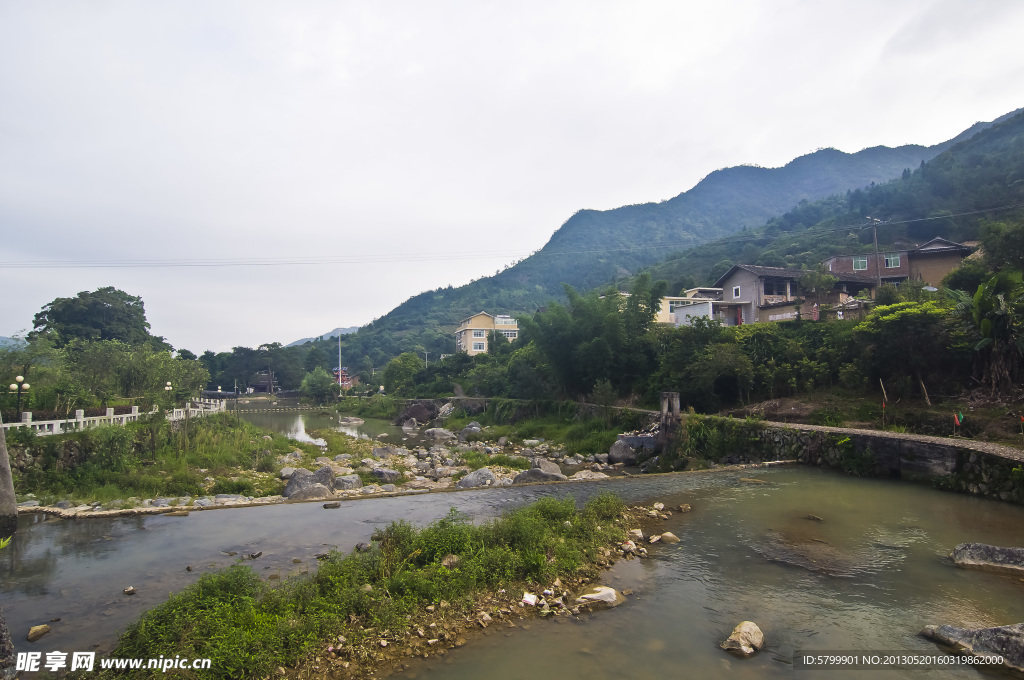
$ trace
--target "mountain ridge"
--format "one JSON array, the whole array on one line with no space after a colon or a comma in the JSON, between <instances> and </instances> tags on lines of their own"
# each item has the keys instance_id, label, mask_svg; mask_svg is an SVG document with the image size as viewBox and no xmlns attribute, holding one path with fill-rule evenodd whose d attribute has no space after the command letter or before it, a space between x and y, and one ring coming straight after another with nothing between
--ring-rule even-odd
<instances>
[{"instance_id":1,"label":"mountain ridge","mask_svg":"<svg viewBox=\"0 0 1024 680\"><path fill-rule=\"evenodd\" d=\"M449 286L416 294L343 340L342 353L351 364L367 355L376 366L404 351L448 353L455 351L452 329L462 319L482 309L495 313L530 314L563 295L562 283L584 290L612 284L664 259L666 255L756 227L805 203L890 181L932 159L958 143L994 125L997 121L976 123L945 142L931 146L911 144L898 147L874 146L850 154L830 147L802 155L775 169L743 164L713 171L691 188L666 200L622 206L608 210L581 209L568 218L537 252L498 273L458 287Z\"/></svg>"}]
</instances>

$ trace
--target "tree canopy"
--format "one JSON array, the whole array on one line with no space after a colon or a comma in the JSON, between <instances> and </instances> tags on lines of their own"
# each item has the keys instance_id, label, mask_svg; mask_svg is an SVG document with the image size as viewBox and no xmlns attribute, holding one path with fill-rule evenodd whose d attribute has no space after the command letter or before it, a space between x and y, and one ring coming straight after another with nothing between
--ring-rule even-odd
<instances>
[{"instance_id":1,"label":"tree canopy","mask_svg":"<svg viewBox=\"0 0 1024 680\"><path fill-rule=\"evenodd\" d=\"M43 307L34 317L32 336L46 335L51 337L55 346L61 348L75 340L87 341L96 340L117 341L130 345L149 345L157 349L172 349L161 337L151 335L142 299L110 286L91 291L82 291L74 298L57 298Z\"/></svg>"}]
</instances>

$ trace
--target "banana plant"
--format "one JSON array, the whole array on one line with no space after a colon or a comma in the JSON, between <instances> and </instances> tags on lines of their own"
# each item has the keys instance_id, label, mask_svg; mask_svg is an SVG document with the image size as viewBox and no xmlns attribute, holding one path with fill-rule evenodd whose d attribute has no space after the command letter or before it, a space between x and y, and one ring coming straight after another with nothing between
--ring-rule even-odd
<instances>
[{"instance_id":1,"label":"banana plant","mask_svg":"<svg viewBox=\"0 0 1024 680\"><path fill-rule=\"evenodd\" d=\"M957 302L954 312L972 342L982 382L990 386L992 394L1010 389L1020 374L1024 356L1024 285L1020 272L1003 272L982 283L973 296L956 290L953 294Z\"/></svg>"}]
</instances>

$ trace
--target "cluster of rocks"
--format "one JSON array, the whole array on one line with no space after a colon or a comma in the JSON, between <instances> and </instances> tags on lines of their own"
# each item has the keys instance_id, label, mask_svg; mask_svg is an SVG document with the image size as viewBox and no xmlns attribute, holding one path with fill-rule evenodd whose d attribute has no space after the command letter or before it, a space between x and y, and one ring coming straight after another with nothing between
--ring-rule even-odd
<instances>
[{"instance_id":1,"label":"cluster of rocks","mask_svg":"<svg viewBox=\"0 0 1024 680\"><path fill-rule=\"evenodd\" d=\"M1024 673L1024 622L1010 625L977 629L956 627L951 625L928 625L920 632L922 636L962 654L984 658L997 657L1006 668ZM956 567L1004 573L1019 576L1024 573L1024 547L1003 547L977 543L957 544L950 557Z\"/></svg>"},{"instance_id":2,"label":"cluster of rocks","mask_svg":"<svg viewBox=\"0 0 1024 680\"><path fill-rule=\"evenodd\" d=\"M333 458L317 457L318 470L302 468L303 455L300 450L283 456L279 461L285 464L279 475L288 483L282 495L289 500L321 499L340 494L344 495L396 491L434 490L456 487L460 489L567 480L582 481L609 477L603 470L616 470L607 453L591 456L571 455L540 440L528 440L521 446L510 445L504 436L493 445L480 442L466 443L466 436L484 431L479 423L473 422L457 432L441 428L430 428L421 433L425 444L413 449L397 446L375 446L370 457L356 460L346 453ZM501 454L522 459L530 466L525 470L517 470L495 464L472 470L464 461L468 452L482 453L489 457ZM362 479L370 475L380 481L377 485L363 486ZM411 415L404 423L414 422Z\"/></svg>"}]
</instances>

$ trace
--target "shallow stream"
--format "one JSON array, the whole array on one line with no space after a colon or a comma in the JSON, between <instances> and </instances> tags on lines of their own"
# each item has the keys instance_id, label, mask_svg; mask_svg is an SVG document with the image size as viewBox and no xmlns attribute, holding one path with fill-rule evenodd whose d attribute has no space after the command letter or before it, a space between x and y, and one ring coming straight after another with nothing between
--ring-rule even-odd
<instances>
[{"instance_id":1,"label":"shallow stream","mask_svg":"<svg viewBox=\"0 0 1024 680\"><path fill-rule=\"evenodd\" d=\"M689 503L693 511L656 524L658 531L671 530L683 540L675 545L653 545L649 560L622 562L608 575L609 584L632 591L624 605L579 622L538 620L514 631L493 627L482 637L438 660L416 662L403 676L421 678L620 678L830 676L836 671L795 671L791 665L794 651L843 649L936 652L936 646L916 636L925 624L984 626L1024 622L1024 583L1015 577L952 568L947 556L955 544L971 540L1009 546L1024 544L1024 508L898 482L855 479L804 467L618 478L599 482L537 486L345 501L339 510L323 510L318 503L195 512L191 516L72 520L24 516L12 547L0 554L0 589L5 614L20 651L110 649L118 632L140 613L196 580L203 571L232 564L247 553L264 553L248 563L261 574L287 574L315 567L315 554L335 545L347 550L385 523L400 517L421 525L445 514L451 506L480 519L543 496L573 495L581 501L607 488L631 502ZM737 622L747 619L757 622L766 634L767 648L752 659L734 659L715 647ZM975 677L979 670L845 671L842 677ZM32 645L23 641L28 627L54 619L53 632ZM133 584L139 593L129 598L121 591Z\"/></svg>"}]
</instances>

